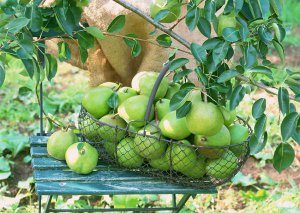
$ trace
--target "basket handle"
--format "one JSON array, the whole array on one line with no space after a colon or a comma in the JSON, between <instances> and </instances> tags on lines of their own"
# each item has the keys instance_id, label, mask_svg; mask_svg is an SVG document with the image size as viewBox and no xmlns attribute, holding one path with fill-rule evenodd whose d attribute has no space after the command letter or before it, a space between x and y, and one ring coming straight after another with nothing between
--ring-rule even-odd
<instances>
[{"instance_id":1,"label":"basket handle","mask_svg":"<svg viewBox=\"0 0 300 213\"><path fill-rule=\"evenodd\" d=\"M145 123L146 122L150 120L149 119L151 111L152 106L155 99L155 96L161 82L163 78L169 69L170 65L170 63L167 63L163 68L159 74L157 79L154 85L150 95L149 100L146 111L144 118Z\"/></svg>"}]
</instances>

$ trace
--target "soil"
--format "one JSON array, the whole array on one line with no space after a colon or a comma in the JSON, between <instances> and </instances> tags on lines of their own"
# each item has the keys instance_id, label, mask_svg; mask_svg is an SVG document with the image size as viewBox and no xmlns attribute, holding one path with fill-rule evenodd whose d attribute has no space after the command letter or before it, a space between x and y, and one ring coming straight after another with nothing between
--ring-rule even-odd
<instances>
[{"instance_id":1,"label":"soil","mask_svg":"<svg viewBox=\"0 0 300 213\"><path fill-rule=\"evenodd\" d=\"M15 197L19 190L19 189L17 186L19 181L23 181L27 180L31 175L32 177L32 170L31 163L25 163L23 162L23 158L28 155L29 155L29 149L24 151L23 151L17 155L15 159L14 158L14 163L11 168L12 176L12 177L7 180L7 182L9 190L6 191L10 193L8 194L6 194L6 196L13 197Z\"/></svg>"}]
</instances>

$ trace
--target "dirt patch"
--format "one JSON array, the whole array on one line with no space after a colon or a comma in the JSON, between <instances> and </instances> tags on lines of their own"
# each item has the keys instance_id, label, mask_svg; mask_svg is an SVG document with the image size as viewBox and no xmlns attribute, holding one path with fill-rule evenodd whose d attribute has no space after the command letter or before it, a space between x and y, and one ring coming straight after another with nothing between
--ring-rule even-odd
<instances>
[{"instance_id":1,"label":"dirt patch","mask_svg":"<svg viewBox=\"0 0 300 213\"><path fill-rule=\"evenodd\" d=\"M8 179L8 188L10 189L6 190L10 193L5 196L14 197L15 197L19 191L18 184L19 181L24 181L28 179L28 177L32 176L32 170L31 163L25 163L23 162L23 158L28 155L29 155L29 150L26 150L18 154L14 160L14 163L11 168L12 177Z\"/></svg>"},{"instance_id":2,"label":"dirt patch","mask_svg":"<svg viewBox=\"0 0 300 213\"><path fill-rule=\"evenodd\" d=\"M285 170L280 174L274 169L272 164L270 163L265 163L267 164L263 167L256 167L259 162L259 161L252 157L249 158L244 166L241 171L246 175L251 174L254 179L258 179L260 178L260 174L264 172L265 173L269 176L275 181L277 182L281 182L283 187L289 182L287 182L289 178L293 179L296 185L300 185L300 175L299 171L300 167L299 168L300 154L300 150L299 146L294 146L296 156L294 162L294 166L289 168Z\"/></svg>"}]
</instances>

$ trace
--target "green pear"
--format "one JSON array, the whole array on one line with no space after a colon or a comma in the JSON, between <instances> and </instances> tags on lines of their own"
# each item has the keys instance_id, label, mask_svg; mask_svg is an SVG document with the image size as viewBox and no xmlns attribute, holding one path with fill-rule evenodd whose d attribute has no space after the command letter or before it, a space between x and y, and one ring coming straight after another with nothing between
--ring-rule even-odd
<instances>
[{"instance_id":1,"label":"green pear","mask_svg":"<svg viewBox=\"0 0 300 213\"><path fill-rule=\"evenodd\" d=\"M223 31L225 28L229 28L229 27L233 28L237 28L238 23L236 19L235 13L233 12L230 13L225 15L225 14L220 15L218 18L218 28L217 30L218 36L222 36Z\"/></svg>"},{"instance_id":2,"label":"green pear","mask_svg":"<svg viewBox=\"0 0 300 213\"><path fill-rule=\"evenodd\" d=\"M104 116L99 120L99 121L103 123L100 127L98 131L100 135L100 137L107 141L111 142L115 142L119 141L124 138L125 134L126 136L126 131L123 129L126 129L127 124L119 115L113 114L109 114Z\"/></svg>"},{"instance_id":3,"label":"green pear","mask_svg":"<svg viewBox=\"0 0 300 213\"><path fill-rule=\"evenodd\" d=\"M47 151L50 156L56 159L61 160L65 160L65 154L68 148L73 144L79 141L77 137L72 130L64 131L66 130L60 130L55 132L49 137L49 138L47 142Z\"/></svg>"},{"instance_id":4,"label":"green pear","mask_svg":"<svg viewBox=\"0 0 300 213\"><path fill-rule=\"evenodd\" d=\"M208 175L215 178L222 179L230 177L236 170L238 167L238 159L234 154L234 153L229 150L228 150L220 157L222 158L214 159L209 159L207 162L206 171L207 175Z\"/></svg>"},{"instance_id":5,"label":"green pear","mask_svg":"<svg viewBox=\"0 0 300 213\"><path fill-rule=\"evenodd\" d=\"M221 110L224 120L224 125L228 127L229 126L235 121L236 117L236 112L235 110L231 111L230 111L224 107L222 106L218 108Z\"/></svg>"},{"instance_id":6,"label":"green pear","mask_svg":"<svg viewBox=\"0 0 300 213\"><path fill-rule=\"evenodd\" d=\"M111 89L115 91L119 89L120 86L121 85L113 82L106 82L101 84L97 87L106 87Z\"/></svg>"},{"instance_id":7,"label":"green pear","mask_svg":"<svg viewBox=\"0 0 300 213\"><path fill-rule=\"evenodd\" d=\"M139 77L138 84L139 85L138 88L140 90L136 90L142 95L147 95L149 98L155 83L157 79L159 74L154 72L148 72L144 74L143 74ZM167 91L168 87L168 79L165 77L164 77L161 82L159 86L155 96L155 100L157 100L164 97Z\"/></svg>"},{"instance_id":8,"label":"green pear","mask_svg":"<svg viewBox=\"0 0 300 213\"><path fill-rule=\"evenodd\" d=\"M169 111L170 113L170 106L169 108L170 102L170 100L168 99L160 99L156 102L155 107L155 108L157 115L158 119L161 120Z\"/></svg>"},{"instance_id":9,"label":"green pear","mask_svg":"<svg viewBox=\"0 0 300 213\"><path fill-rule=\"evenodd\" d=\"M214 135L221 130L222 127L224 123L223 115L222 114L218 107L212 103L208 103L200 101L199 100L194 98L192 104L191 109L186 116L186 123L188 128L190 132L196 135L201 135L210 136Z\"/></svg>"},{"instance_id":10,"label":"green pear","mask_svg":"<svg viewBox=\"0 0 300 213\"><path fill-rule=\"evenodd\" d=\"M136 168L141 167L144 161L143 158L136 153L135 154L134 147L134 142L132 138L128 137L129 138L125 138L122 140L120 142L117 146L117 155L118 163L122 166L128 168Z\"/></svg>"},{"instance_id":11,"label":"green pear","mask_svg":"<svg viewBox=\"0 0 300 213\"><path fill-rule=\"evenodd\" d=\"M146 127L141 129L135 137L134 140L134 149L136 153L145 158L150 159L155 159L159 158L164 154L167 147L167 142L157 139L160 137L159 132L159 130L151 124L148 124ZM145 136L142 135L145 133ZM152 136L153 137L148 137L148 136Z\"/></svg>"},{"instance_id":12,"label":"green pear","mask_svg":"<svg viewBox=\"0 0 300 213\"><path fill-rule=\"evenodd\" d=\"M139 85L140 79L142 76L147 74L149 72L143 71L142 72L138 72L133 78L131 82L131 84L132 88L138 92L140 91L140 87Z\"/></svg>"},{"instance_id":13,"label":"green pear","mask_svg":"<svg viewBox=\"0 0 300 213\"><path fill-rule=\"evenodd\" d=\"M100 125L93 120L92 119L88 119L86 118L80 123L79 124L80 131L83 136L87 139L91 141L98 142L102 140L102 139L99 132Z\"/></svg>"},{"instance_id":14,"label":"green pear","mask_svg":"<svg viewBox=\"0 0 300 213\"><path fill-rule=\"evenodd\" d=\"M200 178L204 176L206 172L206 164L204 159L202 158L198 158L193 168L185 170L182 171L182 174L191 178Z\"/></svg>"},{"instance_id":15,"label":"green pear","mask_svg":"<svg viewBox=\"0 0 300 213\"><path fill-rule=\"evenodd\" d=\"M118 105L120 106L124 101L133 96L136 96L137 95L137 91L136 91L133 89L129 87L124 87L120 88L117 92L118 98Z\"/></svg>"},{"instance_id":16,"label":"green pear","mask_svg":"<svg viewBox=\"0 0 300 213\"><path fill-rule=\"evenodd\" d=\"M110 110L110 108L107 102L108 102L108 100L113 93L113 90L109 88L105 87L97 87L89 90L84 96L82 102L83 107L93 116L98 119L107 114Z\"/></svg>"},{"instance_id":17,"label":"green pear","mask_svg":"<svg viewBox=\"0 0 300 213\"><path fill-rule=\"evenodd\" d=\"M166 94L164 98L169 99L171 99L174 95L176 93L180 90L181 85L179 83L175 83L171 82L173 83L169 83L169 86Z\"/></svg>"},{"instance_id":18,"label":"green pear","mask_svg":"<svg viewBox=\"0 0 300 213\"><path fill-rule=\"evenodd\" d=\"M193 168L197 160L197 156L196 152L194 148L189 145L191 145L189 141L185 140L180 140L182 141L178 141L178 143L173 143L172 146L168 147L167 152L166 150L166 154L169 163L170 161L172 165L169 165L175 170L181 172L188 170Z\"/></svg>"},{"instance_id":19,"label":"green pear","mask_svg":"<svg viewBox=\"0 0 300 213\"><path fill-rule=\"evenodd\" d=\"M138 95L129 98L122 103L119 107L118 109L118 113L127 123L133 121L143 121L146 112L147 104L148 106L149 97L148 97L144 95ZM132 122L132 126L133 125L137 127L142 127L144 124L144 122ZM152 106L151 114L149 119L152 120L154 116L154 112L153 108L155 108Z\"/></svg>"},{"instance_id":20,"label":"green pear","mask_svg":"<svg viewBox=\"0 0 300 213\"><path fill-rule=\"evenodd\" d=\"M137 127L133 125L129 125L128 130L128 134L129 136L134 138L135 137L137 132L141 129L141 127Z\"/></svg>"},{"instance_id":21,"label":"green pear","mask_svg":"<svg viewBox=\"0 0 300 213\"><path fill-rule=\"evenodd\" d=\"M159 125L159 127L163 136L176 140L180 140L185 138L189 136L191 133L188 129L186 123L186 119L185 117L178 119L176 117L176 111L172 111L172 112L167 113L160 122Z\"/></svg>"},{"instance_id":22,"label":"green pear","mask_svg":"<svg viewBox=\"0 0 300 213\"><path fill-rule=\"evenodd\" d=\"M194 144L198 146L213 146L211 147L220 146L226 146L230 145L231 138L230 133L226 126L223 125L220 131L216 134L212 136L209 136L195 135L194 140ZM223 148L218 149L210 148L201 148L203 147L197 149L197 151L202 155L208 158L212 159L221 157L225 151L225 149Z\"/></svg>"},{"instance_id":23,"label":"green pear","mask_svg":"<svg viewBox=\"0 0 300 213\"><path fill-rule=\"evenodd\" d=\"M168 171L170 168L170 162L169 162L167 157L165 153L162 157L155 159L150 160L149 162L150 166L156 169L158 169L164 171Z\"/></svg>"},{"instance_id":24,"label":"green pear","mask_svg":"<svg viewBox=\"0 0 300 213\"><path fill-rule=\"evenodd\" d=\"M117 145L118 143L116 142L104 141L103 146L105 150L110 157L114 157L115 156L116 148L117 150Z\"/></svg>"},{"instance_id":25,"label":"green pear","mask_svg":"<svg viewBox=\"0 0 300 213\"><path fill-rule=\"evenodd\" d=\"M243 146L245 145L240 143L244 142L247 139L249 135L249 131L248 128L240 124L235 124L229 127L229 131L231 136L231 140L230 144L233 145L237 145L230 148L230 150L237 156L239 156L246 152L246 150L244 150L248 147ZM237 144L242 144L240 145Z\"/></svg>"}]
</instances>

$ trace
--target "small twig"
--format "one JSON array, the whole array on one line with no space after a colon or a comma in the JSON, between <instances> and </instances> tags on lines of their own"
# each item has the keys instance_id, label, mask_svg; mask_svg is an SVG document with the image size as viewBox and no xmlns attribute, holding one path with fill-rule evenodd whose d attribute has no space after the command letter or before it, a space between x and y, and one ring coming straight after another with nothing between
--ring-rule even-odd
<instances>
[{"instance_id":1,"label":"small twig","mask_svg":"<svg viewBox=\"0 0 300 213\"><path fill-rule=\"evenodd\" d=\"M186 53L190 55L192 55L191 52L185 50L170 46L171 47L167 47L159 44L152 40L139 38L135 38L131 37L118 34L114 34L106 32L103 32L104 35L116 37L126 38L136 40L143 42L147 42L160 47L164 48L177 49L179 51Z\"/></svg>"},{"instance_id":2,"label":"small twig","mask_svg":"<svg viewBox=\"0 0 300 213\"><path fill-rule=\"evenodd\" d=\"M190 43L183 38L181 36L169 29L165 26L159 23L155 22L152 18L136 7L131 4L130 4L125 0L112 0L115 2L121 5L125 8L135 13L157 28L169 35L174 39L184 46L189 49L190 47Z\"/></svg>"},{"instance_id":3,"label":"small twig","mask_svg":"<svg viewBox=\"0 0 300 213\"><path fill-rule=\"evenodd\" d=\"M242 75L240 75L236 77L236 79L246 82L255 86L264 90L269 93L274 95L278 95L278 89L269 87L256 81L250 79ZM290 95L290 99L295 101L300 102L299 100L295 99L296 98L292 95Z\"/></svg>"},{"instance_id":4,"label":"small twig","mask_svg":"<svg viewBox=\"0 0 300 213\"><path fill-rule=\"evenodd\" d=\"M178 19L176 23L172 26L168 29L170 30L173 30L180 22L186 18L186 15Z\"/></svg>"}]
</instances>

